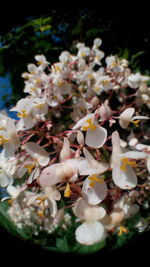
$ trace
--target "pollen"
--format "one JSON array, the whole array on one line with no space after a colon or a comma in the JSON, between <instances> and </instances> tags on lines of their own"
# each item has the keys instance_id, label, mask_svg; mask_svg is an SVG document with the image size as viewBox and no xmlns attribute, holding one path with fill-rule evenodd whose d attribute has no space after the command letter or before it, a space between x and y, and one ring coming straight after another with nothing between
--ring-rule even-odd
<instances>
[{"instance_id":1,"label":"pollen","mask_svg":"<svg viewBox=\"0 0 150 267\"><path fill-rule=\"evenodd\" d=\"M42 110L43 106L43 104L37 104L35 107L38 109Z\"/></svg>"},{"instance_id":2,"label":"pollen","mask_svg":"<svg viewBox=\"0 0 150 267\"><path fill-rule=\"evenodd\" d=\"M70 185L71 184L67 183L66 188L64 192L64 197L68 198L69 196L70 198L71 192Z\"/></svg>"},{"instance_id":3,"label":"pollen","mask_svg":"<svg viewBox=\"0 0 150 267\"><path fill-rule=\"evenodd\" d=\"M83 130L85 131L89 129L94 130L92 131L96 130L96 125L94 125L91 118L87 120L86 119L87 125L82 127Z\"/></svg>"},{"instance_id":4,"label":"pollen","mask_svg":"<svg viewBox=\"0 0 150 267\"><path fill-rule=\"evenodd\" d=\"M134 120L130 122L132 123L137 127L139 127L139 124L140 120Z\"/></svg>"},{"instance_id":5,"label":"pollen","mask_svg":"<svg viewBox=\"0 0 150 267\"><path fill-rule=\"evenodd\" d=\"M2 136L0 136L0 145L2 145L9 141L10 140L6 139Z\"/></svg>"},{"instance_id":6,"label":"pollen","mask_svg":"<svg viewBox=\"0 0 150 267\"><path fill-rule=\"evenodd\" d=\"M121 236L123 233L128 234L129 230L125 227L121 225L120 224L119 229L118 235Z\"/></svg>"},{"instance_id":7,"label":"pollen","mask_svg":"<svg viewBox=\"0 0 150 267\"><path fill-rule=\"evenodd\" d=\"M35 164L27 164L23 167L27 168L28 172L28 174L31 174L32 171L35 166Z\"/></svg>"},{"instance_id":8,"label":"pollen","mask_svg":"<svg viewBox=\"0 0 150 267\"><path fill-rule=\"evenodd\" d=\"M124 170L125 172L127 165L134 167L136 167L136 161L132 160L129 160L128 158L125 158L121 159L122 163L120 168L123 172Z\"/></svg>"},{"instance_id":9,"label":"pollen","mask_svg":"<svg viewBox=\"0 0 150 267\"><path fill-rule=\"evenodd\" d=\"M90 182L89 186L94 187L95 183L95 182L102 183L103 183L103 180L98 178L94 173L93 175L88 178L91 182Z\"/></svg>"},{"instance_id":10,"label":"pollen","mask_svg":"<svg viewBox=\"0 0 150 267\"><path fill-rule=\"evenodd\" d=\"M21 112L17 113L17 116L21 118L23 118L27 117L26 109L25 111L24 108Z\"/></svg>"}]
</instances>

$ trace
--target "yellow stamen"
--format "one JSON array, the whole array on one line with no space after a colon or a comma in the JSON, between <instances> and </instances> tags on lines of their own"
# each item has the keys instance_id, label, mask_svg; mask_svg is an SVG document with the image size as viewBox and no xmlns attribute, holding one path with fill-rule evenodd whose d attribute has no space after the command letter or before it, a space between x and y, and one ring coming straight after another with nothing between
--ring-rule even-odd
<instances>
[{"instance_id":1,"label":"yellow stamen","mask_svg":"<svg viewBox=\"0 0 150 267\"><path fill-rule=\"evenodd\" d=\"M71 193L71 191L69 183L67 183L66 188L64 192L64 197L66 197L66 198L70 197Z\"/></svg>"},{"instance_id":2,"label":"yellow stamen","mask_svg":"<svg viewBox=\"0 0 150 267\"><path fill-rule=\"evenodd\" d=\"M39 104L35 105L36 108L42 110L43 108L43 104Z\"/></svg>"},{"instance_id":3,"label":"yellow stamen","mask_svg":"<svg viewBox=\"0 0 150 267\"><path fill-rule=\"evenodd\" d=\"M0 127L0 130L5 130L5 127Z\"/></svg>"},{"instance_id":4,"label":"yellow stamen","mask_svg":"<svg viewBox=\"0 0 150 267\"><path fill-rule=\"evenodd\" d=\"M89 186L94 187L95 183L95 182L102 183L103 183L103 179L98 178L96 175L97 174L95 174L91 175L88 179L92 182L90 182Z\"/></svg>"},{"instance_id":5,"label":"yellow stamen","mask_svg":"<svg viewBox=\"0 0 150 267\"><path fill-rule=\"evenodd\" d=\"M12 205L11 204L13 203L14 199L12 198L13 199L9 199L7 200L8 204Z\"/></svg>"},{"instance_id":6,"label":"yellow stamen","mask_svg":"<svg viewBox=\"0 0 150 267\"><path fill-rule=\"evenodd\" d=\"M94 87L94 91L98 92L100 89L98 86L96 87Z\"/></svg>"},{"instance_id":7,"label":"yellow stamen","mask_svg":"<svg viewBox=\"0 0 150 267\"><path fill-rule=\"evenodd\" d=\"M139 124L140 120L134 120L130 122L132 123L137 127L139 127Z\"/></svg>"},{"instance_id":8,"label":"yellow stamen","mask_svg":"<svg viewBox=\"0 0 150 267\"><path fill-rule=\"evenodd\" d=\"M40 196L35 199L38 200L39 200L39 205L44 204L44 203L47 198L46 196L41 197L43 196L40 197Z\"/></svg>"},{"instance_id":9,"label":"yellow stamen","mask_svg":"<svg viewBox=\"0 0 150 267\"><path fill-rule=\"evenodd\" d=\"M120 236L124 233L128 234L127 233L130 231L128 229L121 225L120 224L119 229L118 235Z\"/></svg>"},{"instance_id":10,"label":"yellow stamen","mask_svg":"<svg viewBox=\"0 0 150 267\"><path fill-rule=\"evenodd\" d=\"M94 130L96 129L96 125L94 125L91 118L90 118L87 120L85 121L89 124L87 126L83 126L82 129L85 131L89 129Z\"/></svg>"},{"instance_id":11,"label":"yellow stamen","mask_svg":"<svg viewBox=\"0 0 150 267\"><path fill-rule=\"evenodd\" d=\"M128 165L134 167L136 167L136 161L132 160L130 160L127 158L123 158L121 159L122 163L120 168L123 172L124 171L126 170L126 166Z\"/></svg>"},{"instance_id":12,"label":"yellow stamen","mask_svg":"<svg viewBox=\"0 0 150 267\"><path fill-rule=\"evenodd\" d=\"M102 83L104 85L108 85L109 83L109 81L107 80L103 80Z\"/></svg>"},{"instance_id":13,"label":"yellow stamen","mask_svg":"<svg viewBox=\"0 0 150 267\"><path fill-rule=\"evenodd\" d=\"M28 174L32 174L31 173L33 169L36 165L34 164L27 164L23 167L27 168L28 172Z\"/></svg>"},{"instance_id":14,"label":"yellow stamen","mask_svg":"<svg viewBox=\"0 0 150 267\"><path fill-rule=\"evenodd\" d=\"M0 145L2 145L9 141L9 139L6 139L2 136L0 136Z\"/></svg>"},{"instance_id":15,"label":"yellow stamen","mask_svg":"<svg viewBox=\"0 0 150 267\"><path fill-rule=\"evenodd\" d=\"M26 110L23 109L21 112L17 113L17 115L18 117L25 118L28 114L27 115Z\"/></svg>"}]
</instances>

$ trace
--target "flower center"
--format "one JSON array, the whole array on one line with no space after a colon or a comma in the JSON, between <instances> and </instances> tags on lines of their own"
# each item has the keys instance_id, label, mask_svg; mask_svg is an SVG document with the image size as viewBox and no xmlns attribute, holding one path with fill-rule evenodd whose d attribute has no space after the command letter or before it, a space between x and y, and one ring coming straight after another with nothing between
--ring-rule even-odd
<instances>
[{"instance_id":1,"label":"flower center","mask_svg":"<svg viewBox=\"0 0 150 267\"><path fill-rule=\"evenodd\" d=\"M22 109L24 110L21 110L21 112L18 112L17 115L18 117L23 118L27 117L28 113L27 115L26 110Z\"/></svg>"},{"instance_id":2,"label":"flower center","mask_svg":"<svg viewBox=\"0 0 150 267\"><path fill-rule=\"evenodd\" d=\"M36 165L34 164L27 164L23 167L27 168L28 172L28 174L31 174L32 170L34 169Z\"/></svg>"},{"instance_id":3,"label":"flower center","mask_svg":"<svg viewBox=\"0 0 150 267\"><path fill-rule=\"evenodd\" d=\"M96 129L96 125L93 124L92 119L91 117L90 119L87 119L87 121L86 119L87 125L82 127L83 130L85 131L89 129L90 129L94 131Z\"/></svg>"},{"instance_id":4,"label":"flower center","mask_svg":"<svg viewBox=\"0 0 150 267\"><path fill-rule=\"evenodd\" d=\"M9 141L10 140L6 139L2 136L0 136L0 145L2 145Z\"/></svg>"},{"instance_id":5,"label":"flower center","mask_svg":"<svg viewBox=\"0 0 150 267\"><path fill-rule=\"evenodd\" d=\"M119 229L118 235L120 236L124 233L128 234L127 233L129 232L128 229L121 225L120 224Z\"/></svg>"},{"instance_id":6,"label":"flower center","mask_svg":"<svg viewBox=\"0 0 150 267\"><path fill-rule=\"evenodd\" d=\"M66 188L64 192L64 197L68 198L69 196L70 198L71 192L70 185L71 184L67 183Z\"/></svg>"},{"instance_id":7,"label":"flower center","mask_svg":"<svg viewBox=\"0 0 150 267\"><path fill-rule=\"evenodd\" d=\"M99 178L94 174L88 178L91 182L90 182L89 186L94 187L95 183L95 182L102 183L103 183L103 180Z\"/></svg>"},{"instance_id":8,"label":"flower center","mask_svg":"<svg viewBox=\"0 0 150 267\"><path fill-rule=\"evenodd\" d=\"M139 124L140 120L135 120L130 122L132 123L137 127L139 127Z\"/></svg>"},{"instance_id":9,"label":"flower center","mask_svg":"<svg viewBox=\"0 0 150 267\"><path fill-rule=\"evenodd\" d=\"M132 160L127 159L129 158L122 158L121 161L122 163L120 168L123 172L124 170L125 172L127 165L134 167L136 167L136 161Z\"/></svg>"}]
</instances>

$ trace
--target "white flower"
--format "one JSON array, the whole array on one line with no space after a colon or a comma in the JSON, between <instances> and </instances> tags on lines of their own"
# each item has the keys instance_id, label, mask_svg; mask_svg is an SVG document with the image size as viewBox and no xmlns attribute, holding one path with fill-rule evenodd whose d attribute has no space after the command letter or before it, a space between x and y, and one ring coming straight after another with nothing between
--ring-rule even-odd
<instances>
[{"instance_id":1,"label":"white flower","mask_svg":"<svg viewBox=\"0 0 150 267\"><path fill-rule=\"evenodd\" d=\"M117 57L115 56L110 56L106 57L106 61L105 59L108 68L110 68L114 73L118 73L118 72L122 71L123 68L119 65L119 61Z\"/></svg>"},{"instance_id":2,"label":"white flower","mask_svg":"<svg viewBox=\"0 0 150 267\"><path fill-rule=\"evenodd\" d=\"M18 112L17 115L20 119L17 124L17 126L16 126L18 131L20 130L24 130L32 128L34 126L34 122L32 117L31 116L31 110L33 106L33 101L29 98L30 99L25 98L23 99L22 99L18 101L16 106L10 110L12 111L16 111Z\"/></svg>"},{"instance_id":3,"label":"white flower","mask_svg":"<svg viewBox=\"0 0 150 267\"><path fill-rule=\"evenodd\" d=\"M134 112L135 112L135 108L128 108L126 109L120 114L119 118L119 122L120 126L124 129L126 129L130 123L131 122L136 126L138 126L139 121L142 119L149 119L149 117L145 116L133 116Z\"/></svg>"},{"instance_id":4,"label":"white flower","mask_svg":"<svg viewBox=\"0 0 150 267\"><path fill-rule=\"evenodd\" d=\"M127 81L128 79L128 84L131 88L135 88L135 89L139 87L141 83L141 82L145 82L144 83L150 80L150 77L146 76L143 76L139 73L135 73L137 74L132 74L128 76Z\"/></svg>"},{"instance_id":5,"label":"white flower","mask_svg":"<svg viewBox=\"0 0 150 267\"><path fill-rule=\"evenodd\" d=\"M81 129L82 131L86 131L85 144L91 147L96 148L102 147L106 141L107 137L107 130L104 128L98 125L96 121L95 120L95 115L93 114L88 114L83 118L79 120L73 128L74 129L82 128Z\"/></svg>"},{"instance_id":6,"label":"white flower","mask_svg":"<svg viewBox=\"0 0 150 267\"><path fill-rule=\"evenodd\" d=\"M82 45L79 49L77 56L79 58L84 58L90 56L91 51L89 47L83 46Z\"/></svg>"},{"instance_id":7,"label":"white flower","mask_svg":"<svg viewBox=\"0 0 150 267\"><path fill-rule=\"evenodd\" d=\"M2 114L0 114L0 119L1 123L0 128L0 145L3 145L4 148L3 153L4 153L6 158L14 154L14 152L18 149L20 145L20 141L18 137L17 132L16 126L13 120L10 118Z\"/></svg>"},{"instance_id":8,"label":"white flower","mask_svg":"<svg viewBox=\"0 0 150 267\"><path fill-rule=\"evenodd\" d=\"M101 94L103 91L107 92L108 90L112 89L114 85L113 84L111 81L111 78L109 76L105 75L101 76L97 79L93 89L97 94Z\"/></svg>"},{"instance_id":9,"label":"white flower","mask_svg":"<svg viewBox=\"0 0 150 267\"><path fill-rule=\"evenodd\" d=\"M40 176L41 171L40 167L47 166L50 160L49 154L39 145L33 142L27 142L25 145L25 149L27 153L31 156L32 160L31 162L31 160L24 163L22 170L21 171L23 175L24 173L23 169L25 168L29 175L28 180L28 184L32 183L32 182Z\"/></svg>"},{"instance_id":10,"label":"white flower","mask_svg":"<svg viewBox=\"0 0 150 267\"><path fill-rule=\"evenodd\" d=\"M75 207L73 209L74 214L80 219L86 222L83 223L77 228L75 233L76 239L79 243L86 245L91 245L100 242L104 240L106 236L106 233L103 224L98 221L103 218L106 214L106 212L104 208L97 206L92 206L87 203L84 199L80 198L79 198L76 203Z\"/></svg>"},{"instance_id":11,"label":"white flower","mask_svg":"<svg viewBox=\"0 0 150 267\"><path fill-rule=\"evenodd\" d=\"M98 204L104 200L106 196L108 191L107 187L106 182L97 175L95 174L88 176L86 180L83 182L82 193L83 196L89 204L93 205L97 205Z\"/></svg>"},{"instance_id":12,"label":"white flower","mask_svg":"<svg viewBox=\"0 0 150 267\"><path fill-rule=\"evenodd\" d=\"M137 184L137 177L135 172L132 167L132 166L135 167L136 166L136 162L132 160L130 161L128 157L126 155L122 155L122 158L119 157L119 154L123 153L122 152L120 145L120 140L119 135L117 131L114 131L112 135L112 177L115 184L122 189L130 189L134 188Z\"/></svg>"},{"instance_id":13,"label":"white flower","mask_svg":"<svg viewBox=\"0 0 150 267\"><path fill-rule=\"evenodd\" d=\"M40 68L41 66L43 70L47 65L48 67L49 62L47 61L45 56L43 55L36 55L35 58L38 64L39 66L40 64Z\"/></svg>"},{"instance_id":14,"label":"white flower","mask_svg":"<svg viewBox=\"0 0 150 267\"><path fill-rule=\"evenodd\" d=\"M122 210L124 214L124 218L128 219L129 218L136 214L139 210L140 207L138 206L140 205L134 204L133 205L127 196L124 196L116 202L113 207L113 208L117 210L117 209L121 209Z\"/></svg>"},{"instance_id":15,"label":"white flower","mask_svg":"<svg viewBox=\"0 0 150 267\"><path fill-rule=\"evenodd\" d=\"M41 191L41 193L37 195L37 199L41 201L49 200L48 201L48 205L50 209L51 216L54 218L56 216L57 212L57 205L56 201L59 201L61 199L61 195L59 191L57 190L55 186L49 186L51 187L47 187L43 188L43 194Z\"/></svg>"},{"instance_id":16,"label":"white flower","mask_svg":"<svg viewBox=\"0 0 150 267\"><path fill-rule=\"evenodd\" d=\"M16 159L14 157L6 158L5 156L4 149L0 154L0 185L1 187L5 187L9 185L12 185L13 184L13 180L15 179L13 179L16 169Z\"/></svg>"}]
</instances>

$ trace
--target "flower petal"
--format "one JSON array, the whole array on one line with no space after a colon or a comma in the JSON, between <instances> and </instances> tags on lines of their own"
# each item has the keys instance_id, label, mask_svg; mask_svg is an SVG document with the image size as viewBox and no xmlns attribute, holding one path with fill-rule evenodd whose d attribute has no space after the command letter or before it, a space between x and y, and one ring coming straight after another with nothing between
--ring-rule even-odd
<instances>
[{"instance_id":1,"label":"flower petal","mask_svg":"<svg viewBox=\"0 0 150 267\"><path fill-rule=\"evenodd\" d=\"M135 111L135 109L133 108L128 108L126 109L120 114L119 119L119 123L122 128L125 129L127 128L133 115Z\"/></svg>"},{"instance_id":2,"label":"flower petal","mask_svg":"<svg viewBox=\"0 0 150 267\"><path fill-rule=\"evenodd\" d=\"M97 205L98 204L104 200L106 196L108 191L107 186L105 181L99 181L101 182L94 181L94 186L90 186L91 182L92 181L88 178L92 177L90 175L84 182L83 184L82 191L83 196L89 204L93 205Z\"/></svg>"},{"instance_id":3,"label":"flower petal","mask_svg":"<svg viewBox=\"0 0 150 267\"><path fill-rule=\"evenodd\" d=\"M44 169L41 174L39 178L39 182L42 187L47 187L58 183L63 181L64 178L63 173L63 164L61 163L58 163L54 164Z\"/></svg>"},{"instance_id":4,"label":"flower petal","mask_svg":"<svg viewBox=\"0 0 150 267\"><path fill-rule=\"evenodd\" d=\"M100 242L104 240L106 236L106 233L104 227L101 223L96 221L97 222L86 222L82 224L77 228L75 233L76 239L78 242L84 245L92 245L96 243Z\"/></svg>"},{"instance_id":5,"label":"flower petal","mask_svg":"<svg viewBox=\"0 0 150 267\"><path fill-rule=\"evenodd\" d=\"M80 198L76 201L75 207L74 205L73 210L73 211L76 216L77 217L82 220L89 221L96 221L102 219L106 214L106 212L104 208L99 206L93 206L87 203L84 199Z\"/></svg>"},{"instance_id":6,"label":"flower petal","mask_svg":"<svg viewBox=\"0 0 150 267\"><path fill-rule=\"evenodd\" d=\"M142 152L138 151L129 151L125 153L123 153L118 155L119 158L123 158L138 159L143 159L147 157L147 153Z\"/></svg>"},{"instance_id":7,"label":"flower petal","mask_svg":"<svg viewBox=\"0 0 150 267\"><path fill-rule=\"evenodd\" d=\"M75 129L79 129L80 127L84 125L84 122L85 124L87 120L91 118L92 119L94 119L95 115L94 112L93 114L89 114L84 117L77 122L72 129L75 130Z\"/></svg>"},{"instance_id":8,"label":"flower petal","mask_svg":"<svg viewBox=\"0 0 150 267\"><path fill-rule=\"evenodd\" d=\"M27 142L25 145L25 149L27 152L32 158L37 160L39 164L39 165L44 166L45 166L49 163L50 157L49 159L49 154L40 146L37 144L33 142Z\"/></svg>"},{"instance_id":9,"label":"flower petal","mask_svg":"<svg viewBox=\"0 0 150 267\"><path fill-rule=\"evenodd\" d=\"M87 145L94 148L98 148L103 146L106 141L107 137L107 130L104 128L96 124L95 123L96 128L95 130L89 129L87 131L85 141L86 145Z\"/></svg>"},{"instance_id":10,"label":"flower petal","mask_svg":"<svg viewBox=\"0 0 150 267\"><path fill-rule=\"evenodd\" d=\"M112 171L112 177L114 182L119 188L124 189L130 189L134 188L137 184L137 177L132 167L128 165L126 166L126 170L124 171L122 171L120 167L121 167L121 162L119 162L119 163L115 165Z\"/></svg>"}]
</instances>

